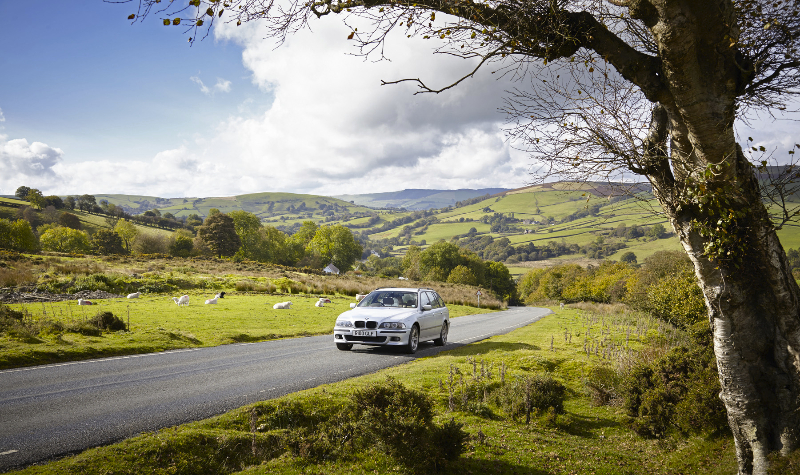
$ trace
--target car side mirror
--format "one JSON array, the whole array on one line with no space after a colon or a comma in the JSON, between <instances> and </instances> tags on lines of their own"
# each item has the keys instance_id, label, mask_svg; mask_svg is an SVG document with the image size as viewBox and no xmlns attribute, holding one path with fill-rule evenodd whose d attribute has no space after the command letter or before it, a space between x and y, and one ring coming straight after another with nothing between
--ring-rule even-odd
<instances>
[{"instance_id":1,"label":"car side mirror","mask_svg":"<svg viewBox=\"0 0 800 475\"><path fill-rule=\"evenodd\" d=\"M432 309L432 306L430 304L426 304L422 306L422 310L424 311L428 311Z\"/></svg>"},{"instance_id":2,"label":"car side mirror","mask_svg":"<svg viewBox=\"0 0 800 475\"><path fill-rule=\"evenodd\" d=\"M350 303L350 308L355 308L357 304L355 303Z\"/></svg>"}]
</instances>

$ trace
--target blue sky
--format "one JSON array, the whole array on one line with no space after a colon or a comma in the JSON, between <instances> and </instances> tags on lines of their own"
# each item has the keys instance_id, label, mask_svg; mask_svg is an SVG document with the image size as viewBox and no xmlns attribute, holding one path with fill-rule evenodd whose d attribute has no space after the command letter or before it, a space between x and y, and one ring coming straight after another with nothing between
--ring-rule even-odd
<instances>
[{"instance_id":1,"label":"blue sky","mask_svg":"<svg viewBox=\"0 0 800 475\"><path fill-rule=\"evenodd\" d=\"M0 105L5 117L5 133L11 137L23 137L60 147L66 151L65 160L132 159L155 154L175 145L176 140L210 128L222 116L237 112L237 107L249 98L267 107L272 101L272 94L258 89L251 81L251 72L242 66L242 48L229 42L209 39L190 47L178 28L166 27L154 21L132 24L126 18L134 5L105 3L99 0L76 2L33 0L17 2L3 0L0 4L0 40L4 46L0 61ZM196 77L212 88L220 77L231 82L230 93L212 96L204 95L190 77Z\"/></svg>"},{"instance_id":2,"label":"blue sky","mask_svg":"<svg viewBox=\"0 0 800 475\"><path fill-rule=\"evenodd\" d=\"M504 118L497 110L510 83L497 80L486 70L442 95L413 95L413 85L381 86L381 81L420 76L434 86L446 85L472 69L472 63L430 54L432 44L394 34L386 52L392 60L375 63L355 56L346 38L351 30L335 17L312 22L313 31L300 31L278 49L258 23L236 26L219 22L208 37L190 47L181 27L163 27L157 16L133 25L127 19L137 4L112 4L97 0L66 2L62 0L0 1L0 167L0 194L12 194L20 184L39 188L46 194L121 193L168 197L221 196L267 191L325 194L365 193L415 188L445 189L524 186L530 182L530 159L508 143L502 129ZM743 136L752 135L758 145L788 149L795 140L796 124L757 122L755 131L742 129Z\"/></svg>"}]
</instances>

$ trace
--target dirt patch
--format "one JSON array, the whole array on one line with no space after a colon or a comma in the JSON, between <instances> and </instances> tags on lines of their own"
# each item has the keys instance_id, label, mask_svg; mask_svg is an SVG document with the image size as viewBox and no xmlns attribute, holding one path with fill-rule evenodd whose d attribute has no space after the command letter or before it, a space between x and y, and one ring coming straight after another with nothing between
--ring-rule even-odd
<instances>
[{"instance_id":1,"label":"dirt patch","mask_svg":"<svg viewBox=\"0 0 800 475\"><path fill-rule=\"evenodd\" d=\"M47 292L35 291L37 290L27 291L18 289L2 288L0 291L0 302L5 303L21 303L44 302L53 302L75 300L79 299L90 300L121 298L124 296L102 291L91 291L87 290L78 292L73 294L55 294Z\"/></svg>"}]
</instances>

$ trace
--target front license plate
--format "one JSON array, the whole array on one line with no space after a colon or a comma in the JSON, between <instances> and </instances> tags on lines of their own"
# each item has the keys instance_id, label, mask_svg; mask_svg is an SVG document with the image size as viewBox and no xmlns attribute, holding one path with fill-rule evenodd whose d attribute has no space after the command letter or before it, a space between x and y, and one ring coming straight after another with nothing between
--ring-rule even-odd
<instances>
[{"instance_id":1,"label":"front license plate","mask_svg":"<svg viewBox=\"0 0 800 475\"><path fill-rule=\"evenodd\" d=\"M372 337L376 336L377 332L375 331L354 330L353 333L354 336L365 336Z\"/></svg>"}]
</instances>

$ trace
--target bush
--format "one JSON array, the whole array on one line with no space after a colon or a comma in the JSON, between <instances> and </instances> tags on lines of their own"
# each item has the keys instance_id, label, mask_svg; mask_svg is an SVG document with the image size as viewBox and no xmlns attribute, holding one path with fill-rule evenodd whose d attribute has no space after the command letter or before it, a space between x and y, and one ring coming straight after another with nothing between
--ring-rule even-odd
<instances>
[{"instance_id":1,"label":"bush","mask_svg":"<svg viewBox=\"0 0 800 475\"><path fill-rule=\"evenodd\" d=\"M557 413L564 413L563 402L566 396L566 387L548 374L540 374L533 377L515 381L500 387L492 392L492 399L499 406L512 418L527 416L533 411L540 413L551 408Z\"/></svg>"},{"instance_id":2,"label":"bush","mask_svg":"<svg viewBox=\"0 0 800 475\"><path fill-rule=\"evenodd\" d=\"M0 303L0 331L6 331L10 329L19 326L22 322L24 317L24 313L14 310L6 305Z\"/></svg>"},{"instance_id":3,"label":"bush","mask_svg":"<svg viewBox=\"0 0 800 475\"><path fill-rule=\"evenodd\" d=\"M112 312L106 311L104 312L99 312L92 318L91 323L95 325L99 329L109 331L115 331L126 330L127 328L123 320L115 316Z\"/></svg>"},{"instance_id":4,"label":"bush","mask_svg":"<svg viewBox=\"0 0 800 475\"><path fill-rule=\"evenodd\" d=\"M359 423L359 439L365 443L375 443L387 453L406 465L440 468L448 461L458 458L463 451L466 435L463 431L461 425L452 421L440 428L433 424L433 402L425 393L405 388L402 384L391 378L387 378L386 382L372 385L357 391L353 397L355 415Z\"/></svg>"},{"instance_id":5,"label":"bush","mask_svg":"<svg viewBox=\"0 0 800 475\"><path fill-rule=\"evenodd\" d=\"M728 431L726 411L718 396L720 389L715 357L711 341L711 332L707 323L698 323L691 328L692 344L688 347L675 348L654 362L637 364L622 378L621 389L630 427L642 436L660 438L675 430L683 435L710 431Z\"/></svg>"},{"instance_id":6,"label":"bush","mask_svg":"<svg viewBox=\"0 0 800 475\"><path fill-rule=\"evenodd\" d=\"M315 409L310 412L298 403L281 403L265 405L262 411L267 413L257 420L264 423L259 426L259 430L284 429L283 446L296 456L316 461L342 459L375 447L408 467L415 467L426 470L442 468L448 461L457 459L463 451L468 436L462 429L462 425L452 420L439 427L433 423L433 402L425 393L407 388L392 378L388 378L385 382L373 384L357 391L353 394L351 403L343 406L328 406L309 401Z\"/></svg>"},{"instance_id":7,"label":"bush","mask_svg":"<svg viewBox=\"0 0 800 475\"><path fill-rule=\"evenodd\" d=\"M159 234L141 233L136 236L133 246L134 251L138 254L142 255L157 254L166 254L168 243L164 236Z\"/></svg>"}]
</instances>

